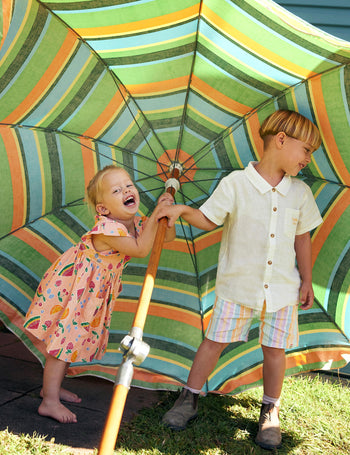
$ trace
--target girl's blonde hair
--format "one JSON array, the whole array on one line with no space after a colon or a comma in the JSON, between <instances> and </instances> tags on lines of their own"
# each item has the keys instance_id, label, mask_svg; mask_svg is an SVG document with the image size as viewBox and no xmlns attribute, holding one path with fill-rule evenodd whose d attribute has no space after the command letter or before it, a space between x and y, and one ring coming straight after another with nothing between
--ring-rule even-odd
<instances>
[{"instance_id":1,"label":"girl's blonde hair","mask_svg":"<svg viewBox=\"0 0 350 455\"><path fill-rule=\"evenodd\" d=\"M269 136L278 134L279 132L283 132L288 136L311 145L315 150L320 146L322 141L320 133L315 124L298 112L287 110L277 110L263 121L259 130L260 137L264 140Z\"/></svg>"},{"instance_id":2,"label":"girl's blonde hair","mask_svg":"<svg viewBox=\"0 0 350 455\"><path fill-rule=\"evenodd\" d=\"M100 170L99 170L91 180L88 185L86 191L86 195L87 201L91 208L95 211L96 205L100 202L102 181L104 176L108 173L113 170L124 170L123 168L115 165L109 165Z\"/></svg>"}]
</instances>

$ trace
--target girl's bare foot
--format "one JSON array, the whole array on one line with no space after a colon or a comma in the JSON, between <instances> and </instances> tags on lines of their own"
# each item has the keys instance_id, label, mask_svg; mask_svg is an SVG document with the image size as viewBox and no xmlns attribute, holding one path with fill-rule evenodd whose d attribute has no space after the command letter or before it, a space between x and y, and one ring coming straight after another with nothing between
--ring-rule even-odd
<instances>
[{"instance_id":1,"label":"girl's bare foot","mask_svg":"<svg viewBox=\"0 0 350 455\"><path fill-rule=\"evenodd\" d=\"M60 402L50 402L47 400L43 400L41 404L38 409L38 413L42 416L50 417L62 423L77 423L77 416L73 413Z\"/></svg>"},{"instance_id":2,"label":"girl's bare foot","mask_svg":"<svg viewBox=\"0 0 350 455\"><path fill-rule=\"evenodd\" d=\"M80 403L82 400L78 395L66 389L62 388L60 388L60 392L59 396L61 400L68 402L75 403ZM41 389L40 393L40 397L43 398L43 392Z\"/></svg>"}]
</instances>

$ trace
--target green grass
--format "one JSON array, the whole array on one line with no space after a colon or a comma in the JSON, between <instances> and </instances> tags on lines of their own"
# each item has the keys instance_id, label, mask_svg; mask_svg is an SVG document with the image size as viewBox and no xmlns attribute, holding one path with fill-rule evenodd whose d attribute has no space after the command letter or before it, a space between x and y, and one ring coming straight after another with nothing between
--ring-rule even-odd
<instances>
[{"instance_id":1,"label":"green grass","mask_svg":"<svg viewBox=\"0 0 350 455\"><path fill-rule=\"evenodd\" d=\"M233 397L210 395L200 399L198 418L189 424L187 429L181 432L173 432L160 424L161 417L171 406L176 398L176 394L165 392L161 394L161 400L155 408L144 409L133 421L122 426L119 432L115 454L122 455L253 455L272 453L256 447L254 440L257 430L262 388L256 388ZM350 453L350 383L342 384L339 380L335 381L316 375L285 378L280 416L283 439L283 447L274 453L293 455L342 455ZM47 454L68 455L80 453L68 447L47 442L40 436L15 436L5 431L0 433L0 453L8 455ZM97 454L97 449L86 452L81 453Z\"/></svg>"}]
</instances>

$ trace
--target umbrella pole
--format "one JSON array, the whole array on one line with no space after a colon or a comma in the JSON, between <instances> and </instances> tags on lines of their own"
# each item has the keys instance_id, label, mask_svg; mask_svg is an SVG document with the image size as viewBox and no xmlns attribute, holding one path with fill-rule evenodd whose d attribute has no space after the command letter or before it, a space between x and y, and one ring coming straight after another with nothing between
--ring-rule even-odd
<instances>
[{"instance_id":1,"label":"umbrella pole","mask_svg":"<svg viewBox=\"0 0 350 455\"><path fill-rule=\"evenodd\" d=\"M133 375L133 366L138 365L144 361L148 354L150 348L146 343L142 341L143 331L151 298L163 244L167 227L167 218L162 218L159 222L156 235L150 257L138 303L138 307L129 333L121 342L120 349L123 353L123 360L119 368L116 376L115 385L111 402L102 436L98 453L100 455L111 455L113 453L119 430L127 395L129 390ZM174 167L172 171L172 177L166 183L167 192L174 195L179 186L178 178L180 173L179 167Z\"/></svg>"}]
</instances>

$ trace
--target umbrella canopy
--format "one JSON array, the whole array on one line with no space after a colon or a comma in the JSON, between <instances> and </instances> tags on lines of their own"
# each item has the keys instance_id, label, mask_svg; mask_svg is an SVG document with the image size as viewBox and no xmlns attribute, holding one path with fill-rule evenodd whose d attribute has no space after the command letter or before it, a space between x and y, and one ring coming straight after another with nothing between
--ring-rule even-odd
<instances>
[{"instance_id":1,"label":"umbrella canopy","mask_svg":"<svg viewBox=\"0 0 350 455\"><path fill-rule=\"evenodd\" d=\"M96 171L107 164L118 163L130 172L141 194L140 212L145 215L152 210L174 163L182 166L181 185L175 201L197 207L207 199L223 176L261 157L263 145L257 132L261 121L276 109L287 108L298 111L317 123L324 142L314 155L311 164L299 175L312 189L325 222L312 233L315 304L311 310L300 313L300 346L287 352L287 374L313 369L342 367L350 358L350 271L349 229L350 221L350 149L348 143L350 128L350 44L319 31L269 0L138 0L43 1L31 0L2 0L3 33L0 51L0 154L1 171L0 284L0 317L43 362L45 348L23 331L23 320L40 279L50 264L92 225L93 219L84 202L85 187ZM206 233L179 221L177 225L177 240L164 246L143 338L152 347L149 356L135 371L133 384L146 387L174 389L186 381L195 353L202 339L213 306L217 258L222 228ZM112 379L123 357L117 351L121 340L130 329L147 264L147 260L132 260L123 276L123 290L113 315L108 350L102 361L71 365L70 374L92 374ZM254 324L247 343L233 343L223 353L207 384L208 390L232 394L262 382L262 356L258 341L258 327Z\"/></svg>"}]
</instances>

